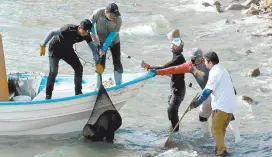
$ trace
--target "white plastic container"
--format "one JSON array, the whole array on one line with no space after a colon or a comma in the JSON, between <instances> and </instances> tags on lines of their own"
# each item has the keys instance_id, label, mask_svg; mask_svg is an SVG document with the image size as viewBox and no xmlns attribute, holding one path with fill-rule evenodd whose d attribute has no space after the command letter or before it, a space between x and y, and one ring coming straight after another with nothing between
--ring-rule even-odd
<instances>
[{"instance_id":1,"label":"white plastic container","mask_svg":"<svg viewBox=\"0 0 272 157\"><path fill-rule=\"evenodd\" d=\"M13 97L13 101L31 101L31 97L29 96L21 95L19 96L15 96Z\"/></svg>"}]
</instances>

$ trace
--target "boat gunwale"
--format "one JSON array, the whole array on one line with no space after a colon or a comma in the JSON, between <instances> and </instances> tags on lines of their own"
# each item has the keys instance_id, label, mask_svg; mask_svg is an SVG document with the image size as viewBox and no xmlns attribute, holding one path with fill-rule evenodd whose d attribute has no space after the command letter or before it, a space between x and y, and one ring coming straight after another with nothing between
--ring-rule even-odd
<instances>
[{"instance_id":1,"label":"boat gunwale","mask_svg":"<svg viewBox=\"0 0 272 157\"><path fill-rule=\"evenodd\" d=\"M65 97L61 98L58 98L49 100L45 100L27 101L20 101L16 102L12 101L4 102L0 102L0 106L12 106L27 105L31 105L44 104L51 103L62 102L67 101L74 100L91 96L98 94L98 90L96 90L94 91L78 95ZM132 80L124 83L120 85L115 86L107 88L105 88L107 92L108 91L117 90L133 84L135 84L139 82L146 81L146 80L151 78L155 76L154 75L153 73L149 71L150 72L144 73L143 74L143 75Z\"/></svg>"}]
</instances>

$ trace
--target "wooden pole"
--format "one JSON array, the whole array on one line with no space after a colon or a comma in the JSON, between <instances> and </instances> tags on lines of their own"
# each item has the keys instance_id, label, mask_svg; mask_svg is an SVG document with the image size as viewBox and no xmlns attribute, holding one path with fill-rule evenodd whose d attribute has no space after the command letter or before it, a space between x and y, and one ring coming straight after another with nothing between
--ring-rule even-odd
<instances>
[{"instance_id":1,"label":"wooden pole","mask_svg":"<svg viewBox=\"0 0 272 157\"><path fill-rule=\"evenodd\" d=\"M3 46L2 41L2 36L0 32L0 102L3 101L9 101L9 94L7 78L6 71L5 62Z\"/></svg>"}]
</instances>

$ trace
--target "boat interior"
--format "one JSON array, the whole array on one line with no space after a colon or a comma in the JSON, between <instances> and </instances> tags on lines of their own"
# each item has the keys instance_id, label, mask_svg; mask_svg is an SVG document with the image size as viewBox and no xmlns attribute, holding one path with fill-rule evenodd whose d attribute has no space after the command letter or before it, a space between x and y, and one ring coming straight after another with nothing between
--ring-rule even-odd
<instances>
[{"instance_id":1,"label":"boat interior","mask_svg":"<svg viewBox=\"0 0 272 157\"><path fill-rule=\"evenodd\" d=\"M13 73L8 75L8 84L10 99L9 101L30 101L45 100L45 96L46 84L48 76L41 73ZM75 95L74 90L74 75L58 75L55 81L54 90L53 89L52 99L66 97ZM92 92L96 90L95 86L96 82L96 75L87 75L83 76L82 85L82 92L85 93ZM105 88L107 88L115 86L114 77L108 73L103 76L102 82ZM123 74L123 83L131 81L136 78L143 75L143 73L136 73L134 74Z\"/></svg>"}]
</instances>

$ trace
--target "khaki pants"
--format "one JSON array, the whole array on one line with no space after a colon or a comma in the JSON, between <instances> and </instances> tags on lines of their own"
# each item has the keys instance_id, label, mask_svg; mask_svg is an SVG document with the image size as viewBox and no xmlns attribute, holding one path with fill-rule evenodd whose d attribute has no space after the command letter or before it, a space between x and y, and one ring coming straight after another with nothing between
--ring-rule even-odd
<instances>
[{"instance_id":1,"label":"khaki pants","mask_svg":"<svg viewBox=\"0 0 272 157\"><path fill-rule=\"evenodd\" d=\"M225 150L226 152L227 148L224 143L225 134L226 132L226 128L227 128L232 117L232 114L229 114L225 112L218 110L214 110L212 113L212 134L216 144L216 150L217 154L222 154Z\"/></svg>"}]
</instances>

